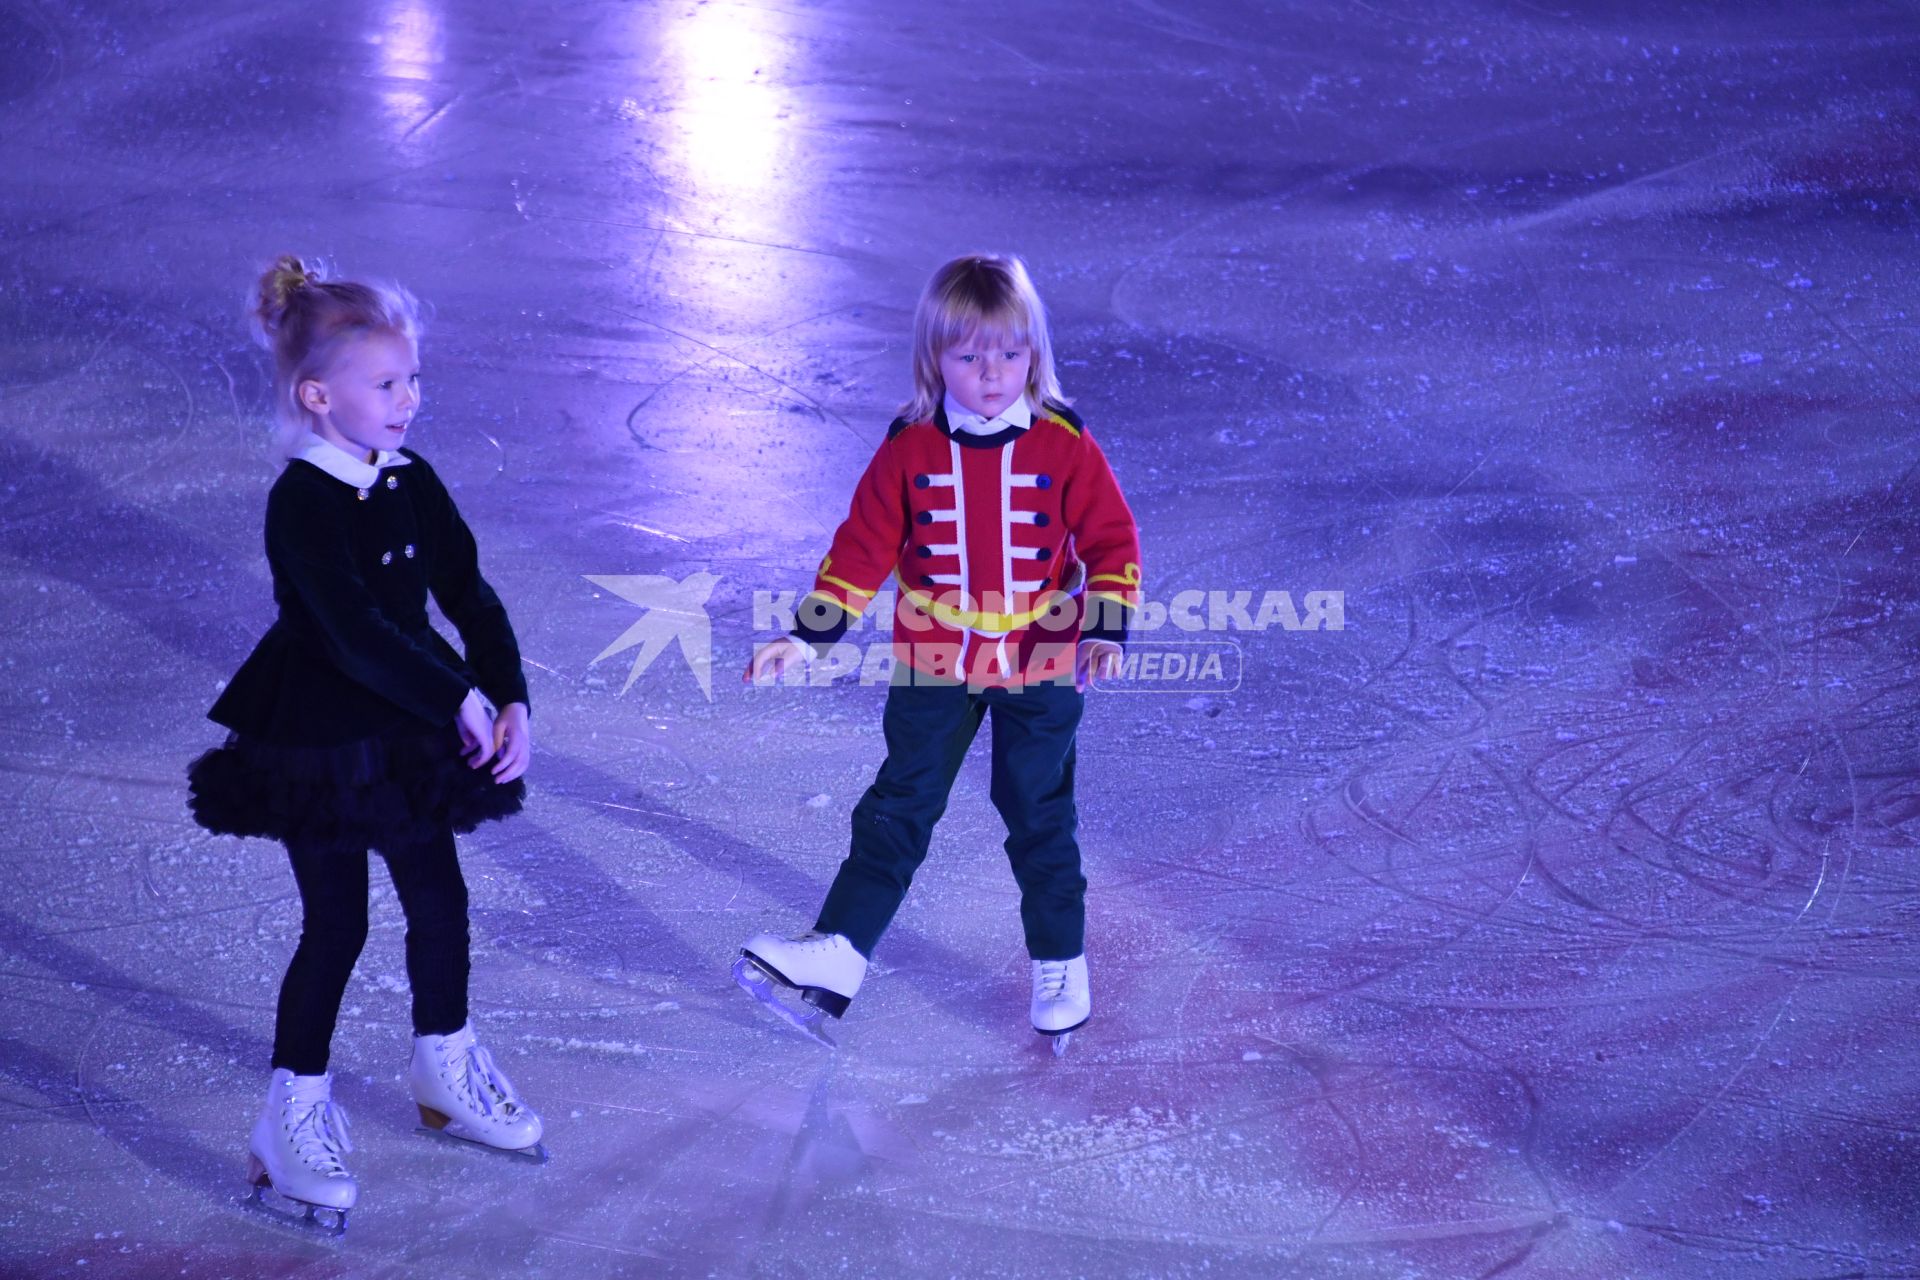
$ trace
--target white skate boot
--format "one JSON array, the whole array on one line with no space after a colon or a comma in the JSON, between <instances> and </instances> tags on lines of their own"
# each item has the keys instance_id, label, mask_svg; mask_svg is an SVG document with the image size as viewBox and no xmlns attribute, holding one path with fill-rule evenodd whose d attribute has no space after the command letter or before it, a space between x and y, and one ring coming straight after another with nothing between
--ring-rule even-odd
<instances>
[{"instance_id":1,"label":"white skate boot","mask_svg":"<svg viewBox=\"0 0 1920 1280\"><path fill-rule=\"evenodd\" d=\"M409 1078L423 1126L442 1135L539 1162L547 1160L547 1150L539 1144L544 1129L540 1117L522 1103L514 1087L486 1049L478 1045L470 1023L451 1035L415 1035Z\"/></svg>"},{"instance_id":2,"label":"white skate boot","mask_svg":"<svg viewBox=\"0 0 1920 1280\"><path fill-rule=\"evenodd\" d=\"M823 1011L837 1019L843 1016L864 978L868 962L844 935L809 931L789 939L762 932L749 939L733 967L734 980L781 1019L811 1038L830 1047L836 1047L821 1025ZM779 997L782 990L798 993L799 1007Z\"/></svg>"},{"instance_id":3,"label":"white skate boot","mask_svg":"<svg viewBox=\"0 0 1920 1280\"><path fill-rule=\"evenodd\" d=\"M341 1154L350 1151L345 1111L330 1099L330 1075L295 1076L288 1068L274 1069L265 1103L251 1135L247 1178L253 1189L247 1200L277 1217L336 1236L344 1233L348 1212L357 1203L357 1183L342 1163ZM263 1195L267 1189L305 1209L298 1218L271 1205Z\"/></svg>"},{"instance_id":4,"label":"white skate boot","mask_svg":"<svg viewBox=\"0 0 1920 1280\"><path fill-rule=\"evenodd\" d=\"M1051 1039L1055 1056L1064 1055L1072 1033L1086 1023L1090 1016L1090 992L1086 961L1083 955L1064 961L1033 961L1030 1018L1036 1032Z\"/></svg>"}]
</instances>

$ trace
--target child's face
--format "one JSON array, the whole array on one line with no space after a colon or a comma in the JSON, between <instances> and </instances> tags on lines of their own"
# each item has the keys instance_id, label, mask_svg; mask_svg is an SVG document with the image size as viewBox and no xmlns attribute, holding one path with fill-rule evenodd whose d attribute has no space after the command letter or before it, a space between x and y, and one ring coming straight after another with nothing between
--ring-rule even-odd
<instances>
[{"instance_id":1,"label":"child's face","mask_svg":"<svg viewBox=\"0 0 1920 1280\"><path fill-rule=\"evenodd\" d=\"M999 415L1024 395L1032 360L1032 350L1006 335L975 332L956 343L940 354L939 368L947 392L966 410L990 419Z\"/></svg>"},{"instance_id":2,"label":"child's face","mask_svg":"<svg viewBox=\"0 0 1920 1280\"><path fill-rule=\"evenodd\" d=\"M324 379L309 379L300 385L301 404L312 414L315 433L341 449L370 458L375 451L398 449L421 402L417 350L411 339L393 332L374 332L355 338L338 356Z\"/></svg>"}]
</instances>

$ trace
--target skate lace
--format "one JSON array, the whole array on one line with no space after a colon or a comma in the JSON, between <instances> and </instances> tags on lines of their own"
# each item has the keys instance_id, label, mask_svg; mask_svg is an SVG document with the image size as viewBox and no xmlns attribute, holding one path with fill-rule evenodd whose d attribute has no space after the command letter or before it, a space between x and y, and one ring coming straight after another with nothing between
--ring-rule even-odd
<instances>
[{"instance_id":1,"label":"skate lace","mask_svg":"<svg viewBox=\"0 0 1920 1280\"><path fill-rule=\"evenodd\" d=\"M488 1050L476 1044L469 1047L449 1066L448 1074L458 1092L483 1116L511 1120L522 1108L511 1083L499 1068Z\"/></svg>"},{"instance_id":2,"label":"skate lace","mask_svg":"<svg viewBox=\"0 0 1920 1280\"><path fill-rule=\"evenodd\" d=\"M305 1106L297 1100L290 1101L288 1110L293 1117L289 1124L294 1149L301 1162L325 1176L345 1176L346 1170L341 1155L352 1150L346 1111L328 1098Z\"/></svg>"},{"instance_id":3,"label":"skate lace","mask_svg":"<svg viewBox=\"0 0 1920 1280\"><path fill-rule=\"evenodd\" d=\"M1058 1000L1064 998L1068 980L1068 962L1039 962L1038 973L1036 981L1036 997L1042 1000Z\"/></svg>"}]
</instances>

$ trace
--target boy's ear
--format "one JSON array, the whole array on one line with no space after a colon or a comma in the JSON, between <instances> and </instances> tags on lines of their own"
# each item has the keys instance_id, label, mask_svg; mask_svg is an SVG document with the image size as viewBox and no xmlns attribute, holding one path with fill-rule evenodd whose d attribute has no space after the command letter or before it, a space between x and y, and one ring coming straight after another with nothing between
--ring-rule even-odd
<instances>
[{"instance_id":1,"label":"boy's ear","mask_svg":"<svg viewBox=\"0 0 1920 1280\"><path fill-rule=\"evenodd\" d=\"M302 408L313 413L325 413L329 405L324 384L314 379L302 380L296 389L296 397Z\"/></svg>"}]
</instances>

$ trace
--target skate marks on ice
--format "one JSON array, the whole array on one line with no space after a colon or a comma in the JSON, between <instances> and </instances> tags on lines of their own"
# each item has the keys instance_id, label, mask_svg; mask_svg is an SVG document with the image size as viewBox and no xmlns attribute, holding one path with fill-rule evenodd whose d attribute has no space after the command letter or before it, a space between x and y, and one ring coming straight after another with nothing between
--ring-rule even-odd
<instances>
[{"instance_id":1,"label":"skate marks on ice","mask_svg":"<svg viewBox=\"0 0 1920 1280\"><path fill-rule=\"evenodd\" d=\"M855 1051L821 1058L791 1085L722 1094L731 1123L751 1126L756 1206L736 1257L751 1275L851 1214L862 1226L861 1257L899 1257L907 1271L943 1274L966 1255L976 1231L1070 1243L1088 1265L1116 1266L1135 1247L1160 1250L1158 1211L1146 1222L1118 1222L1081 1193L1111 1196L1116 1167L1141 1170L1162 1167L1160 1142L1178 1135L1120 1120L1095 1119L1082 1130L1073 1123L1033 1122L1034 1109L1080 1114L1095 1071L1045 1097L1025 1095L1032 1082L1054 1073L1050 1062L1028 1059L1025 1067L989 1048L985 1066L975 1052L950 1044L954 1066L931 1074L904 1061L862 1061ZM1196 1239L1190 1219L1184 1238Z\"/></svg>"},{"instance_id":2,"label":"skate marks on ice","mask_svg":"<svg viewBox=\"0 0 1920 1280\"><path fill-rule=\"evenodd\" d=\"M914 1160L912 1142L870 1098L857 1073L850 1083L834 1064L839 1060L762 1031L753 1033L784 1052L764 1055L765 1069L747 1061L695 1071L654 1071L645 1102L620 1103L607 1096L624 1088L627 1072L590 1054L569 1077L579 1090L552 1094L554 1114L574 1116L573 1134L563 1155L569 1172L565 1195L535 1227L545 1242L531 1260L552 1266L581 1248L616 1257L653 1258L667 1273L749 1275L776 1272L865 1200L864 1188L878 1166Z\"/></svg>"},{"instance_id":3,"label":"skate marks on ice","mask_svg":"<svg viewBox=\"0 0 1920 1280\"><path fill-rule=\"evenodd\" d=\"M500 871L527 880L546 902L578 904L571 910L533 913L495 943L536 959L544 950L604 969L609 957L595 952L593 941L605 938L623 972L643 968L680 976L699 975L702 990L709 976L724 984L735 955L703 952L682 938L681 916L705 916L717 901L732 904L745 893L788 911L823 898L833 860L815 860L811 867L777 853L781 839L751 840L730 825L727 812L707 813L686 798L662 793L652 778L639 784L577 751L543 747L543 794L590 812L590 828L557 819L541 845L554 853L508 855L497 860ZM916 906L897 919L885 939L889 963L875 966L890 982L919 988L943 1018L963 1018L978 1032L999 1036L1021 1015L1013 1006L1002 1007L1004 976L987 969L978 957L915 924ZM684 753L700 753L678 766L696 776L722 767L735 745L725 738L726 724L685 728ZM649 875L655 890L644 898L596 862L593 849L625 846L622 873ZM764 1027L766 1016L733 998L720 1003L720 1015L736 1026ZM725 914L743 939L754 931L743 921L766 918L766 909L734 909ZM815 760L817 748L803 740L792 749L797 759ZM608 907L633 920L633 928L613 929ZM544 830L524 814L515 821ZM861 761L853 772L871 771L871 762ZM952 835L942 828L943 848Z\"/></svg>"},{"instance_id":4,"label":"skate marks on ice","mask_svg":"<svg viewBox=\"0 0 1920 1280\"><path fill-rule=\"evenodd\" d=\"M895 22L844 25L894 43L878 58L851 33L806 48L822 147L934 210L924 231L879 226L893 192L790 238L825 245L872 233L880 262L931 259L952 236L938 209L982 215L1029 238L1059 296L1060 348L1158 549L1154 573L1180 585L1249 585L1247 565L1313 564L1350 593L1352 630L1336 645L1274 645L1244 690L1197 707L1090 707L1085 840L1101 932L1095 980L1099 1037L1051 1064L1033 1047L999 955L1005 937L925 926L849 1021L833 1101L808 1092L829 1064L807 1046L774 1040L723 974L733 946L769 915L819 900L825 859L787 854L792 823L731 816L700 788L584 786L475 862L498 882L475 898L519 1043L536 1046L531 1098L578 1097L559 1166L528 1179L405 1136L368 1145L368 1203L348 1238L368 1266L528 1273L949 1273L985 1256L1007 1274L1700 1277L1912 1273L1912 578L1881 487L1901 488L1912 395L1910 292L1885 265L1914 167L1899 97L1869 54L1900 14L1758 5L1737 16L1387 1L1284 8L1138 6L1070 41L1035 29L979 63L1029 93L1030 63L1126 67L1105 81L1044 75L1033 92L1068 86L1081 144L1048 156L1016 213L926 163L975 144L939 132L951 70ZM77 675L20 692L12 777L71 769L61 790L31 780L15 859L49 910L16 909L111 970L36 943L14 987L32 1053L0 1048L10 1122L29 1144L17 1185L53 1187L7 1225L105 1271L101 1228L140 1236L149 1273L247 1274L222 1245L269 984L233 977L284 945L285 906L235 908L268 938L216 959L208 942L242 894L211 859L175 864L146 847L175 807L142 749L87 739L86 721L153 716L143 682L79 693ZM163 702L197 706L245 648L204 594L258 578L256 513L183 453L218 452L228 393L191 362L218 344L115 332L182 262L114 258L128 225L205 211L145 202L32 220L35 244L96 258L125 294L88 294L74 340L29 344L60 390L7 400L19 420L58 424L45 459L8 448L7 544L43 581L12 588L33 652L19 670L48 670L103 635L98 667L173 663ZM804 270L760 258L656 271L641 286L695 342L663 370L615 363L627 335L543 331L515 354L632 386L666 376L637 436L645 450L620 504L640 524L698 539L705 528L819 529L826 486L792 444L892 393L893 366L819 394L823 320L784 339ZM413 176L376 178L388 241L450 230L421 190L455 192L449 242L500 251L487 306L556 309L519 255L560 251L577 262L655 262L651 229L546 217L562 184L471 168L486 84L556 84L594 62L553 29L474 74L502 27L434 5L446 59L422 97L444 114L406 113ZM89 111L72 156L131 159L151 106L168 142L200 141L223 83ZM737 436L703 429L701 398L778 426L742 505L715 500ZM42 101L121 63L29 39ZM813 712L768 700L690 732L739 742ZM144 61L142 85L204 78L199 37L175 35ZM533 474L519 368L473 393L513 407L515 477ZM482 515L533 547L570 535L530 502ZM543 139L610 126L559 115L577 95L517 97ZM1005 919L1004 867L934 901ZM216 1002L168 1008L184 952L209 973ZM636 703L542 714L607 739ZM604 417L604 383L562 392L567 430ZM124 386L157 432L101 412L88 384ZM278 76L282 45L245 40L256 18L213 28ZM619 113L635 174L655 160L649 125ZM597 95L662 119L666 96L643 84ZM75 890L110 857L132 899ZM405 1100L383 1084L354 1116L394 1123ZM194 171L250 181L216 137ZM1168 118L1195 125L1161 166L1152 148ZM1100 829L1101 813L1151 813L1136 830ZM855 296L894 297L893 266ZM194 299L195 314L228 315L232 298Z\"/></svg>"},{"instance_id":5,"label":"skate marks on ice","mask_svg":"<svg viewBox=\"0 0 1920 1280\"><path fill-rule=\"evenodd\" d=\"M792 1099L788 1099L783 1113L764 1114L759 1117L761 1123L773 1122L776 1132L791 1130L791 1139L758 1226L763 1238L787 1228L823 1190L853 1187L868 1170L871 1158L844 1112L834 1105L836 1076L840 1068L836 1057L827 1059L797 1116L793 1114Z\"/></svg>"},{"instance_id":6,"label":"skate marks on ice","mask_svg":"<svg viewBox=\"0 0 1920 1280\"><path fill-rule=\"evenodd\" d=\"M1680 1025L1702 1028L1740 1005L1711 1006L1742 966L1782 976L1791 986L1753 985L1759 1003L1730 1041L1733 1067L1647 1137L1634 1130L1629 1161L1655 1169L1696 1117L1709 1116L1796 1055L1770 1056L1808 982L1875 976L1841 962L1842 953L1873 957L1900 928L1889 912L1862 931L1858 845L1910 844L1911 788L1903 785L1885 699L1911 696L1911 676L1887 652L1887 599L1911 594L1912 580L1886 582L1897 539L1857 541L1884 522L1878 479L1904 488L1903 460L1886 469L1886 432L1847 482L1877 481L1860 497L1830 504L1842 539L1824 537L1818 504L1741 491L1735 447L1764 446L1798 460L1793 432L1869 431L1907 414L1898 385L1864 395L1672 395L1650 435L1672 440L1655 477L1703 487L1690 501L1590 484L1584 506L1602 517L1566 528L1584 552L1571 565L1453 551L1458 527L1429 516L1399 526L1430 539L1449 563L1422 565L1432 589L1464 587L1485 640L1446 617L1442 635L1402 647L1370 682L1343 690L1394 714L1364 767L1335 766L1328 803L1301 825L1310 847L1365 888L1392 893L1376 939L1432 940L1377 964L1378 945L1351 951L1351 972L1332 976L1312 997L1375 991L1404 1008L1447 952L1467 963L1466 985L1441 992L1470 1015L1521 1014L1526 994L1470 995L1478 965L1539 955L1550 977L1593 989L1579 995L1533 994L1542 1010L1560 997L1599 1016L1625 984L1644 1007L1672 994L1686 1007L1646 1018L1657 1046ZM1813 282L1772 261L1739 266L1773 295L1806 299ZM1773 341L1820 338L1823 318L1784 333L1775 315L1722 310L1729 327L1772 330ZM1452 683L1475 700L1469 716L1442 715L1420 677ZM1578 334L1550 314L1535 350L1562 360ZM1483 482L1500 474L1498 441L1458 471ZM1813 601L1781 601L1783 573L1808 574ZM1435 795L1485 793L1480 810L1448 814ZM1898 894L1883 851L1869 893ZM1537 647L1502 642L1493 629L1515 623ZM1486 868L1470 907L1448 885L1464 891L1476 867ZM1676 612L1719 621L1663 630ZM1250 271L1272 265L1264 251L1235 260ZM1466 685L1455 658L1479 650ZM1381 525L1377 509L1352 513L1351 523ZM1876 376L1886 364L1869 349L1856 350ZM1457 232L1459 222L1432 221L1438 241ZM1412 653L1414 679L1391 678ZM1844 542L1850 564L1823 563ZM1857 325L1833 329L1852 348ZM1296 281L1316 277L1305 269L1275 274ZM1649 963L1620 963L1637 947ZM1418 447L1410 431L1394 448Z\"/></svg>"},{"instance_id":7,"label":"skate marks on ice","mask_svg":"<svg viewBox=\"0 0 1920 1280\"><path fill-rule=\"evenodd\" d=\"M1433 807L1433 770L1414 758L1347 782L1307 823L1326 859L1368 890L1356 901L1383 913L1341 942L1331 882L1318 893L1325 942L1309 942L1294 998L1327 1007L1275 1034L1293 1042L1317 1026L1374 1041L1390 1028L1415 1062L1447 1056L1431 1039L1437 1019L1507 1060L1506 1077L1531 1100L1524 1141L1507 1140L1530 1168L1551 1170L1539 1189L1569 1188L1577 1220L1665 1243L1664 1224L1683 1222L1660 1189L1681 1182L1725 1185L1699 1166L1713 1148L1748 1144L1767 1130L1821 1130L1849 1145L1870 1134L1838 1110L1818 1119L1790 1102L1841 1007L1875 975L1842 962L1840 948L1871 956L1878 944L1850 939L1883 906L1863 913L1847 887L1862 878L1844 846L1800 828L1801 818L1820 809L1818 773L1847 785L1840 751L1806 753L1798 729L1779 740L1762 730L1758 713L1717 733L1673 729L1673 710L1652 712L1639 733L1566 731L1526 763L1518 740L1478 754L1490 767L1486 797L1513 799L1504 821L1483 807L1474 835ZM1466 1135L1483 1135L1501 1151L1499 1110L1465 1107ZM1753 1204L1785 1205L1790 1173L1747 1181ZM1615 857L1592 858L1591 831L1603 832ZM1404 838L1415 832L1451 833L1421 849ZM1321 978L1316 954L1342 959ZM1741 1234L1699 1231L1700 1244ZM1865 937L1887 937L1890 919ZM1408 1076L1415 1096L1433 1092ZM1814 1240L1800 1257L1821 1256ZM1884 858L1872 881L1885 884Z\"/></svg>"},{"instance_id":8,"label":"skate marks on ice","mask_svg":"<svg viewBox=\"0 0 1920 1280\"><path fill-rule=\"evenodd\" d=\"M292 1225L314 1244L333 1234L326 1219L305 1225L305 1208L249 1186L244 1114L237 1118L197 1086L206 1073L224 1072L232 1054L265 1055L267 1047L202 1010L0 913L0 951L61 974L60 985L106 1002L71 1033L77 1044L72 1057L56 1057L21 1040L11 1039L0 1051L0 1081L9 1086L0 1118L12 1146L22 1153L12 1175L22 1176L47 1159L45 1136L34 1131L78 1123L114 1144L122 1158L107 1165L111 1181L144 1185L147 1222L157 1225L229 1213L279 1232ZM98 1214L86 1196L67 1202L35 1201L33 1227L15 1220L7 1253L25 1266L54 1268L58 1258L41 1247L51 1234L83 1232ZM156 1269L171 1246L137 1234L131 1246ZM70 1005L44 1005L49 1028L73 1016ZM180 1246L179 1259L205 1259L207 1250ZM32 981L15 973L15 984Z\"/></svg>"},{"instance_id":9,"label":"skate marks on ice","mask_svg":"<svg viewBox=\"0 0 1920 1280\"><path fill-rule=\"evenodd\" d=\"M1715 624L1637 613L1618 630L1566 631L1535 604L1497 631L1481 619L1365 639L1380 661L1327 680L1289 719L1320 726L1321 744L1283 737L1305 767L1291 778L1278 751L1269 781L1248 790L1198 772L1161 779L1172 838L1127 858L1101 914L1139 922L1109 941L1132 956L1120 1004L1168 1011L1168 1028L1128 1045L1189 1070L1299 1058L1351 1095L1338 1143L1295 1142L1310 1176L1343 1191L1314 1238L1353 1239L1353 1217L1392 1198L1390 1174L1411 1168L1431 1196L1431 1232L1485 1224L1486 1195L1515 1209L1507 1259L1531 1269L1594 1256L1709 1275L1717 1251L1757 1250L1783 1268L1851 1255L1826 1233L1837 1195L1802 1170L1724 1165L1724 1152L1811 1140L1824 1166L1866 1146L1866 1169L1913 1139L1898 1117L1897 1079L1809 1107L1806 1098L1862 1087L1819 1075L1833 1039L1886 1055L1912 1017L1889 1008L1890 984L1912 979L1890 942L1912 926L1899 907L1915 880L1898 858L1915 837L1911 783L1900 763L1912 734L1887 707L1889 633L1838 632L1815 609L1753 627L1759 583L1736 555L1686 558L1661 589ZM1873 1222L1895 1221L1902 1192L1859 1170L1839 1193ZM1233 796L1228 822L1209 822L1182 793ZM1321 697L1361 711L1355 724L1324 715ZM1216 722L1199 721L1229 756L1240 744ZM1892 1268L1901 1257L1883 1245L1858 1256ZM1639 632L1651 620L1665 631L1657 647Z\"/></svg>"},{"instance_id":10,"label":"skate marks on ice","mask_svg":"<svg viewBox=\"0 0 1920 1280\"><path fill-rule=\"evenodd\" d=\"M72 1063L16 1040L0 1050L0 1083L6 1086L0 1105L0 1128L20 1154L8 1163L10 1181L45 1163L42 1142L33 1130L80 1123L110 1141L118 1152L116 1176L151 1181L154 1174L165 1184L191 1187L193 1204L176 1195L148 1205L148 1221L164 1218L168 1209L186 1208L193 1215L215 1213L228 1204L237 1214L243 1200L244 1151L231 1145L218 1151L203 1136L204 1127L181 1116L179 1107L143 1100L89 1081L76 1081ZM0 1257L24 1266L52 1266L59 1255L59 1240L87 1239L95 1215L84 1199L58 1203L10 1196L0 1203L0 1215L10 1220ZM20 1221L30 1205L36 1223ZM207 1108L194 1108L202 1120Z\"/></svg>"}]
</instances>

